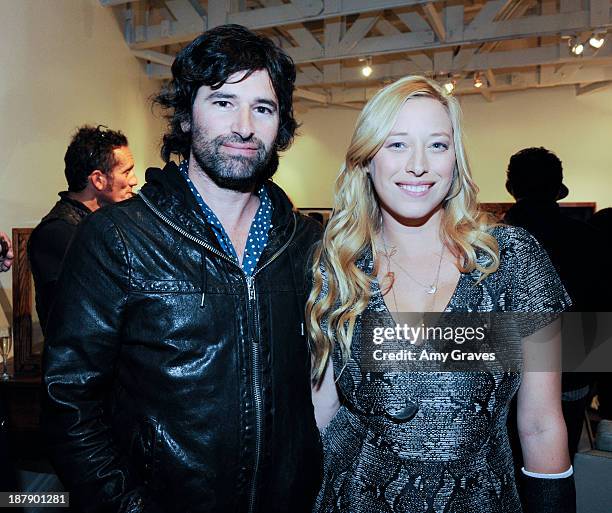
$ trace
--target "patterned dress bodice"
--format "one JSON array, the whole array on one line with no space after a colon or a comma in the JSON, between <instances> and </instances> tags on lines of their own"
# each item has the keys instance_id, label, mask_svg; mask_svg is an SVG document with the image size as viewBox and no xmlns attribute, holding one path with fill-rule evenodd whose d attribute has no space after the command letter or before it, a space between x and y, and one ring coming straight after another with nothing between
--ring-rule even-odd
<instances>
[{"instance_id":1,"label":"patterned dress bodice","mask_svg":"<svg viewBox=\"0 0 612 513\"><path fill-rule=\"evenodd\" d=\"M506 421L510 402L520 386L520 374L493 368L482 371L448 372L443 370L426 372L378 371L365 366L362 353L371 341L371 333L364 319L373 318L386 327L395 324L375 280L367 308L358 321L351 345L351 357L344 365L339 351L335 351L333 361L342 407L323 432L325 456L324 482L315 507L316 512L376 513L383 512L427 513L450 512L520 512L521 508L514 480L514 471L506 427ZM445 312L561 312L568 306L569 300L547 256L532 237L522 230L499 226L492 231L500 247L500 268L478 283L478 271L462 274ZM530 325L514 323L506 334L508 344L515 343L540 328L535 321ZM372 260L366 257L362 263L366 272L372 269Z\"/></svg>"}]
</instances>

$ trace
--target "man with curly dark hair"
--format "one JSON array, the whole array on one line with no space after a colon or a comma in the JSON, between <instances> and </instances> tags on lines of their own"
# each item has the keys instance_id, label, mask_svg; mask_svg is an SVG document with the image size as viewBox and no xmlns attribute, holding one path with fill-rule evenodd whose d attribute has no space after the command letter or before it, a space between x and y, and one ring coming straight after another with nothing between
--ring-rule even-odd
<instances>
[{"instance_id":1,"label":"man with curly dark hair","mask_svg":"<svg viewBox=\"0 0 612 513\"><path fill-rule=\"evenodd\" d=\"M44 334L49 310L57 292L57 282L61 268L61 264L70 242L78 226L85 216L105 205L128 199L133 195L132 190L138 183L134 170L134 162L126 136L119 131L110 130L102 125L96 127L84 125L75 132L65 154L65 174L69 190L59 193L60 199L32 232L28 245L28 254L34 279L36 298L36 309Z\"/></svg>"},{"instance_id":2,"label":"man with curly dark hair","mask_svg":"<svg viewBox=\"0 0 612 513\"><path fill-rule=\"evenodd\" d=\"M164 169L150 168L139 196L96 212L83 223L67 255L58 298L50 317L44 364L45 401L43 423L52 460L78 511L250 513L309 513L321 478L322 453L310 395L310 358L304 326L308 251L320 234L319 224L295 212L286 194L269 179L278 167L278 152L290 147L296 127L291 103L296 73L292 60L270 40L235 24L208 30L180 51L172 67L173 79L155 100L167 111L169 126L163 142Z\"/></svg>"}]
</instances>

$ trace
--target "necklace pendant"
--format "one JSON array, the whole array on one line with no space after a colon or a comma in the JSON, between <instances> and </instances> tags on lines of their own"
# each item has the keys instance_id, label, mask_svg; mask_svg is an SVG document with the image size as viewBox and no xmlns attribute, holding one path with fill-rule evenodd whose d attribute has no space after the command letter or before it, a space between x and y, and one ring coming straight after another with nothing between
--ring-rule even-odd
<instances>
[{"instance_id":1,"label":"necklace pendant","mask_svg":"<svg viewBox=\"0 0 612 513\"><path fill-rule=\"evenodd\" d=\"M431 285L427 291L428 294L435 294L437 290L437 287L435 285Z\"/></svg>"}]
</instances>

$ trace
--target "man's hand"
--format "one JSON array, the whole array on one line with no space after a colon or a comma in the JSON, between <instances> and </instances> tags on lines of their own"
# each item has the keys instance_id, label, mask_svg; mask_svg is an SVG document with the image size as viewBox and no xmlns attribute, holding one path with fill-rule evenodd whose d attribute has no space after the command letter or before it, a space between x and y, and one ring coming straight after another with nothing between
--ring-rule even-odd
<instances>
[{"instance_id":1,"label":"man's hand","mask_svg":"<svg viewBox=\"0 0 612 513\"><path fill-rule=\"evenodd\" d=\"M13 252L12 247L11 239L4 232L0 232L0 272L8 271L12 264L14 256Z\"/></svg>"}]
</instances>

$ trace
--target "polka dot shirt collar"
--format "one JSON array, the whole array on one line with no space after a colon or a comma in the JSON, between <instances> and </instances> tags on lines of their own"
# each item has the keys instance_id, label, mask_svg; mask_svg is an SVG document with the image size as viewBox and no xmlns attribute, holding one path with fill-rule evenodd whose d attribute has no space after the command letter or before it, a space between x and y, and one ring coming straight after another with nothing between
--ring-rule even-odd
<instances>
[{"instance_id":1,"label":"polka dot shirt collar","mask_svg":"<svg viewBox=\"0 0 612 513\"><path fill-rule=\"evenodd\" d=\"M242 264L242 269L246 275L251 276L255 269L263 251L267 244L269 233L272 227L272 215L273 207L271 201L264 185L262 185L256 193L260 200L260 205L252 222L247 239ZM184 160L179 164L179 169L204 214L206 221L211 227L223 251L238 264L239 262L235 248L221 223L213 211L205 202L188 175L188 160Z\"/></svg>"}]
</instances>

